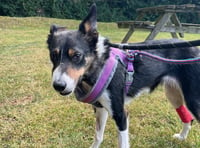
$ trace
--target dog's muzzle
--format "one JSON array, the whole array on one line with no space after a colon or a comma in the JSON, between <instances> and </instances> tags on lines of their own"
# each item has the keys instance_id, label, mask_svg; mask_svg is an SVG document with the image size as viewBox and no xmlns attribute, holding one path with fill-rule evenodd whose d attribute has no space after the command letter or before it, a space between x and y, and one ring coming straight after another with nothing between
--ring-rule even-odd
<instances>
[{"instance_id":1,"label":"dog's muzzle","mask_svg":"<svg viewBox=\"0 0 200 148\"><path fill-rule=\"evenodd\" d=\"M75 80L71 78L64 72L63 74L62 69L59 65L53 72L52 80L52 84L55 90L59 92L62 95L67 95L73 92L74 89L76 85Z\"/></svg>"},{"instance_id":2,"label":"dog's muzzle","mask_svg":"<svg viewBox=\"0 0 200 148\"><path fill-rule=\"evenodd\" d=\"M60 93L62 95L67 95L71 93L73 91L68 91L66 90L67 86L67 84L63 81L54 81L53 84L54 89Z\"/></svg>"}]
</instances>

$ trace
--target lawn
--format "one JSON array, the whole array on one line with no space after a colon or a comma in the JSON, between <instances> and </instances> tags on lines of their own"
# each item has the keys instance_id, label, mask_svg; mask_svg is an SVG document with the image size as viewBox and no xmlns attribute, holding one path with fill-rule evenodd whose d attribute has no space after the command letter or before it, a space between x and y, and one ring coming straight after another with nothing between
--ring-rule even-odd
<instances>
[{"instance_id":1,"label":"lawn","mask_svg":"<svg viewBox=\"0 0 200 148\"><path fill-rule=\"evenodd\" d=\"M49 30L50 24L59 24L70 29L76 29L80 21L59 19L41 18L38 17L20 18L0 17L0 29L1 33L0 38L0 147L7 148L41 147L76 148L88 148L92 143L94 136L95 119L93 113L92 106L77 102L73 95L66 97L59 96L51 86L51 64L49 59L46 41ZM174 110L167 100L164 95L163 88L159 87L155 92L150 95L144 95L127 106L130 113L130 139L131 147L140 148L196 148L200 147L200 125L195 121L192 129L187 140L182 142L172 138L172 135L180 131L181 127L181 123ZM116 23L98 23L99 32L114 42L120 42L127 30L125 29L118 29ZM112 119L109 119L107 124L102 148L117 148L117 136L115 124ZM143 31L139 31L134 34L130 41L135 42L143 41L148 32ZM199 35L185 34L185 40L199 39ZM169 33L162 33L157 38L170 38Z\"/></svg>"}]
</instances>

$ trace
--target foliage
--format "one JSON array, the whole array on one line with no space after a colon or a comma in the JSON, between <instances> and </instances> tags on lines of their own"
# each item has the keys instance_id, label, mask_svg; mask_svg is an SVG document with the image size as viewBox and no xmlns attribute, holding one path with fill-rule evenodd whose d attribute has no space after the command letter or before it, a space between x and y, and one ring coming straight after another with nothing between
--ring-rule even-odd
<instances>
[{"instance_id":1,"label":"foliage","mask_svg":"<svg viewBox=\"0 0 200 148\"><path fill-rule=\"evenodd\" d=\"M133 20L136 16L136 9L144 7L160 5L175 4L179 5L180 4L188 4L188 3L200 5L200 0L156 0L152 1L144 0L92 0L14 0L16 1L10 0L0 0L0 15L7 16L22 16L20 17L29 16L42 16L58 18L79 19L83 18L87 12L88 8L92 3L96 2L98 9L98 17L99 21L110 21L129 20ZM182 22L199 23L200 19L194 19L199 16L196 14L189 14L188 13L189 17L184 17L180 15ZM150 15L148 19L152 19Z\"/></svg>"}]
</instances>

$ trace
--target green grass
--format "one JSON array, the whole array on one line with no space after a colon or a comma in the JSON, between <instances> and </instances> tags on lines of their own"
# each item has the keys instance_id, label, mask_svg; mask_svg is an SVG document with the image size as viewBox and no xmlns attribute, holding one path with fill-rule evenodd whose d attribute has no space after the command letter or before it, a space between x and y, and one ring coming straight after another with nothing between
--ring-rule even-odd
<instances>
[{"instance_id":1,"label":"green grass","mask_svg":"<svg viewBox=\"0 0 200 148\"><path fill-rule=\"evenodd\" d=\"M48 52L46 42L50 24L58 24L66 26L70 29L76 29L79 21L71 20L65 20L45 18L20 18L0 17L0 29L1 33L0 40L0 147L10 148L23 147L50 147L84 148L88 148L93 142L95 121L91 105L84 104L76 101L73 95L69 97L61 97L51 88L51 64L49 60ZM130 139L131 147L142 148L195 148L200 147L200 125L195 121L192 129L187 140L182 142L172 138L173 134L179 132L181 128L181 124L174 110L165 98L162 86L151 95L145 95L134 101L127 107L130 113ZM118 29L115 23L99 23L98 27L102 35L107 37L114 42L120 42L127 30L125 29ZM113 148L117 147L117 136L115 124L112 119L109 119L107 124L102 148ZM148 32L143 31L139 31L134 34L130 41L133 42L143 41ZM189 40L198 39L199 35L186 34L185 39ZM169 33L162 33L157 38L170 38Z\"/></svg>"}]
</instances>

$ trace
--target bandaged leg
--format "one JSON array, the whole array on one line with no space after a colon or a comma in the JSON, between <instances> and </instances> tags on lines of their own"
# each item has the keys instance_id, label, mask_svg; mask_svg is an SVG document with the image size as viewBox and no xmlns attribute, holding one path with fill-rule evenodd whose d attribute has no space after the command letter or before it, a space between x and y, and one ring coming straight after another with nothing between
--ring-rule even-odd
<instances>
[{"instance_id":1,"label":"bandaged leg","mask_svg":"<svg viewBox=\"0 0 200 148\"><path fill-rule=\"evenodd\" d=\"M182 104L184 104L184 97L182 91L179 86L177 81L175 79L168 77L167 78L165 81L165 85L166 95L168 99L173 106L176 110L182 122L183 126L183 127L180 133L174 135L173 137L179 139L179 140L183 140L186 139L191 128L191 123L193 119L193 117L186 107Z\"/></svg>"},{"instance_id":2,"label":"bandaged leg","mask_svg":"<svg viewBox=\"0 0 200 148\"><path fill-rule=\"evenodd\" d=\"M178 134L174 134L176 135L172 136L180 140L184 140L186 139L191 128L192 120L193 122L193 117L187 108L183 105L180 106L180 107L176 109L177 112L180 118L183 123L183 127L182 131Z\"/></svg>"}]
</instances>

